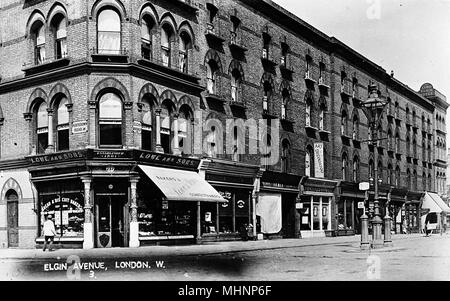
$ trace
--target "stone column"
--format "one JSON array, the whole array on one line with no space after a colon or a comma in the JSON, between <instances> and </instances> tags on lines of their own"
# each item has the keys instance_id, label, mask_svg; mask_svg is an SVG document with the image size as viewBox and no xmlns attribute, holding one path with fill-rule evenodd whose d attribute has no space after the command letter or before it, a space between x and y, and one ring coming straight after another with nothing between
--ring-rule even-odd
<instances>
[{"instance_id":1,"label":"stone column","mask_svg":"<svg viewBox=\"0 0 450 301\"><path fill-rule=\"evenodd\" d=\"M173 154L176 155L180 155L181 153L179 149L179 132L178 134L179 129L178 120L179 114L174 114L173 117L173 127L174 135Z\"/></svg>"},{"instance_id":2,"label":"stone column","mask_svg":"<svg viewBox=\"0 0 450 301\"><path fill-rule=\"evenodd\" d=\"M125 102L124 104L125 122L124 120L125 132L125 136L123 141L123 145L126 145L127 148L135 148L134 138L133 127L133 102Z\"/></svg>"},{"instance_id":3,"label":"stone column","mask_svg":"<svg viewBox=\"0 0 450 301\"><path fill-rule=\"evenodd\" d=\"M88 104L89 112L88 119L89 117L88 124L88 148L95 148L97 144L96 141L96 133L97 129L96 124L96 116L97 102L93 101L89 101Z\"/></svg>"},{"instance_id":4,"label":"stone column","mask_svg":"<svg viewBox=\"0 0 450 301\"><path fill-rule=\"evenodd\" d=\"M163 153L164 153L164 151L161 145L161 109L157 109L155 110L156 118L156 152Z\"/></svg>"},{"instance_id":5,"label":"stone column","mask_svg":"<svg viewBox=\"0 0 450 301\"><path fill-rule=\"evenodd\" d=\"M139 225L137 217L137 208L138 210L137 201L137 184L140 180L137 178L130 178L130 214L130 229L129 244L130 248L136 248L140 246L139 237Z\"/></svg>"},{"instance_id":6,"label":"stone column","mask_svg":"<svg viewBox=\"0 0 450 301\"><path fill-rule=\"evenodd\" d=\"M94 231L92 213L93 204L91 202L91 186L92 180L89 176L85 178L81 178L84 185L84 203L85 203L84 207L85 211L84 232L84 236L83 249L94 249Z\"/></svg>"},{"instance_id":7,"label":"stone column","mask_svg":"<svg viewBox=\"0 0 450 301\"><path fill-rule=\"evenodd\" d=\"M47 153L52 153L55 151L54 138L54 133L53 120L54 110L50 108L47 109L48 119L48 145L45 151Z\"/></svg>"}]
</instances>

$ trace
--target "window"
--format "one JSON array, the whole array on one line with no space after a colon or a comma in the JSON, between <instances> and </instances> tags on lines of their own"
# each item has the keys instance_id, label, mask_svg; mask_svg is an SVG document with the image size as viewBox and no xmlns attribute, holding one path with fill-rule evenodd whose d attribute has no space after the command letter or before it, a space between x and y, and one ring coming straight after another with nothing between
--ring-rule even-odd
<instances>
[{"instance_id":1,"label":"window","mask_svg":"<svg viewBox=\"0 0 450 301\"><path fill-rule=\"evenodd\" d=\"M307 99L306 104L305 118L305 122L307 127L311 127L311 111L312 101L309 99Z\"/></svg>"},{"instance_id":2,"label":"window","mask_svg":"<svg viewBox=\"0 0 450 301\"><path fill-rule=\"evenodd\" d=\"M235 68L232 72L231 77L231 101L234 102L240 102L240 94L241 76L240 72L236 69Z\"/></svg>"},{"instance_id":3,"label":"window","mask_svg":"<svg viewBox=\"0 0 450 301\"><path fill-rule=\"evenodd\" d=\"M67 107L69 101L65 97L60 100L57 111L57 151L69 150L69 113Z\"/></svg>"},{"instance_id":4,"label":"window","mask_svg":"<svg viewBox=\"0 0 450 301\"><path fill-rule=\"evenodd\" d=\"M265 150L263 154L263 164L267 170L268 169L269 169L271 153L271 149L272 145L271 137L268 133L266 136L266 144Z\"/></svg>"},{"instance_id":5,"label":"window","mask_svg":"<svg viewBox=\"0 0 450 301\"><path fill-rule=\"evenodd\" d=\"M240 161L239 160L239 156L238 147L239 147L238 142L238 129L239 128L235 127L233 129L233 149L232 160L236 162Z\"/></svg>"},{"instance_id":6,"label":"window","mask_svg":"<svg viewBox=\"0 0 450 301\"><path fill-rule=\"evenodd\" d=\"M401 175L400 168L398 165L396 168L395 184L398 188L401 184Z\"/></svg>"},{"instance_id":7,"label":"window","mask_svg":"<svg viewBox=\"0 0 450 301\"><path fill-rule=\"evenodd\" d=\"M161 48L162 64L167 67L171 67L171 42L173 34L172 30L168 25L164 25L162 29L161 34Z\"/></svg>"},{"instance_id":8,"label":"window","mask_svg":"<svg viewBox=\"0 0 450 301\"><path fill-rule=\"evenodd\" d=\"M393 178L393 171L392 166L390 163L388 166L388 170L387 183L388 185L392 185L394 183Z\"/></svg>"},{"instance_id":9,"label":"window","mask_svg":"<svg viewBox=\"0 0 450 301\"><path fill-rule=\"evenodd\" d=\"M101 146L110 146L122 147L122 102L120 98L116 94L112 93L105 93L101 98L99 104L99 120L100 142Z\"/></svg>"},{"instance_id":10,"label":"window","mask_svg":"<svg viewBox=\"0 0 450 301\"><path fill-rule=\"evenodd\" d=\"M352 138L353 140L357 140L359 136L359 123L358 116L355 114L353 118L353 127Z\"/></svg>"},{"instance_id":11,"label":"window","mask_svg":"<svg viewBox=\"0 0 450 301\"><path fill-rule=\"evenodd\" d=\"M172 130L171 126L172 122L171 117L172 112L168 104L167 103L163 103L161 107L161 146L166 154L170 154L171 152L171 134Z\"/></svg>"},{"instance_id":12,"label":"window","mask_svg":"<svg viewBox=\"0 0 450 301\"><path fill-rule=\"evenodd\" d=\"M352 172L353 176L353 182L358 182L359 176L359 159L356 155L353 160L353 168Z\"/></svg>"},{"instance_id":13,"label":"window","mask_svg":"<svg viewBox=\"0 0 450 301\"><path fill-rule=\"evenodd\" d=\"M342 111L341 120L341 134L342 136L346 136L347 132L347 115L346 111Z\"/></svg>"},{"instance_id":14,"label":"window","mask_svg":"<svg viewBox=\"0 0 450 301\"><path fill-rule=\"evenodd\" d=\"M286 120L287 118L286 110L287 108L287 103L289 102L290 96L289 91L286 89L285 88L282 92L282 96L281 111L281 118L282 120Z\"/></svg>"},{"instance_id":15,"label":"window","mask_svg":"<svg viewBox=\"0 0 450 301\"><path fill-rule=\"evenodd\" d=\"M371 179L374 179L374 162L371 158L369 161L369 175Z\"/></svg>"},{"instance_id":16,"label":"window","mask_svg":"<svg viewBox=\"0 0 450 301\"><path fill-rule=\"evenodd\" d=\"M378 164L377 173L378 171L378 180L382 182L383 180L383 166L381 161L379 161Z\"/></svg>"},{"instance_id":17,"label":"window","mask_svg":"<svg viewBox=\"0 0 450 301\"><path fill-rule=\"evenodd\" d=\"M48 117L47 104L44 102L42 102L37 109L37 122L36 126L37 142L37 153L39 154L43 154L47 148L48 146Z\"/></svg>"},{"instance_id":18,"label":"window","mask_svg":"<svg viewBox=\"0 0 450 301\"><path fill-rule=\"evenodd\" d=\"M342 164L341 168L342 174L342 180L346 181L347 179L347 163L348 165L347 155L344 153L342 157Z\"/></svg>"},{"instance_id":19,"label":"window","mask_svg":"<svg viewBox=\"0 0 450 301\"><path fill-rule=\"evenodd\" d=\"M180 71L186 73L188 72L189 68L188 69L189 61L189 50L191 47L192 42L190 37L187 33L183 31L180 35L180 42L179 59L179 63Z\"/></svg>"},{"instance_id":20,"label":"window","mask_svg":"<svg viewBox=\"0 0 450 301\"><path fill-rule=\"evenodd\" d=\"M265 33L263 33L263 53L262 55L263 59L269 59L270 48L271 36L269 34Z\"/></svg>"},{"instance_id":21,"label":"window","mask_svg":"<svg viewBox=\"0 0 450 301\"><path fill-rule=\"evenodd\" d=\"M207 69L207 90L209 94L216 94L216 78L218 69L219 69L217 64L215 61L211 60L207 63L206 67Z\"/></svg>"},{"instance_id":22,"label":"window","mask_svg":"<svg viewBox=\"0 0 450 301\"><path fill-rule=\"evenodd\" d=\"M396 152L399 153L400 153L400 136L398 132L397 131L395 138L396 148Z\"/></svg>"},{"instance_id":23,"label":"window","mask_svg":"<svg viewBox=\"0 0 450 301\"><path fill-rule=\"evenodd\" d=\"M153 19L148 16L144 16L142 19L141 24L141 54L144 59L151 60L152 58L152 33L154 26L154 24Z\"/></svg>"},{"instance_id":24,"label":"window","mask_svg":"<svg viewBox=\"0 0 450 301\"><path fill-rule=\"evenodd\" d=\"M407 169L407 181L406 185L407 183L407 188L410 189L411 189L411 174L409 169Z\"/></svg>"},{"instance_id":25,"label":"window","mask_svg":"<svg viewBox=\"0 0 450 301\"><path fill-rule=\"evenodd\" d=\"M263 103L263 109L264 111L268 111L269 107L269 101L271 97L272 93L272 88L271 84L267 81L265 81L263 86L264 90Z\"/></svg>"},{"instance_id":26,"label":"window","mask_svg":"<svg viewBox=\"0 0 450 301\"><path fill-rule=\"evenodd\" d=\"M313 161L312 162L313 154L313 150L311 146L308 146L306 150L305 159L305 176L312 177L314 176Z\"/></svg>"},{"instance_id":27,"label":"window","mask_svg":"<svg viewBox=\"0 0 450 301\"><path fill-rule=\"evenodd\" d=\"M193 153L192 146L192 131L190 122L193 115L189 107L184 105L180 108L180 112L178 120L178 129L179 147L182 155L191 154Z\"/></svg>"},{"instance_id":28,"label":"window","mask_svg":"<svg viewBox=\"0 0 450 301\"><path fill-rule=\"evenodd\" d=\"M422 175L422 182L423 190L426 191L427 189L427 179L425 171Z\"/></svg>"},{"instance_id":29,"label":"window","mask_svg":"<svg viewBox=\"0 0 450 301\"><path fill-rule=\"evenodd\" d=\"M66 19L60 15L57 16L53 22L53 24L55 32L55 59L59 59L67 57L67 36L66 23Z\"/></svg>"},{"instance_id":30,"label":"window","mask_svg":"<svg viewBox=\"0 0 450 301\"><path fill-rule=\"evenodd\" d=\"M288 140L284 139L282 143L282 150L281 165L281 169L283 173L289 173L290 171L290 144Z\"/></svg>"},{"instance_id":31,"label":"window","mask_svg":"<svg viewBox=\"0 0 450 301\"><path fill-rule=\"evenodd\" d=\"M98 19L98 53L102 54L106 54L119 55L121 51L121 20L119 14L115 11L111 9L105 9L100 12Z\"/></svg>"},{"instance_id":32,"label":"window","mask_svg":"<svg viewBox=\"0 0 450 301\"><path fill-rule=\"evenodd\" d=\"M325 63L321 62L319 64L319 77L324 84L325 74Z\"/></svg>"},{"instance_id":33,"label":"window","mask_svg":"<svg viewBox=\"0 0 450 301\"><path fill-rule=\"evenodd\" d=\"M287 55L289 50L289 46L285 43L281 43L281 57L280 62L281 66L286 67L287 67Z\"/></svg>"},{"instance_id":34,"label":"window","mask_svg":"<svg viewBox=\"0 0 450 301\"><path fill-rule=\"evenodd\" d=\"M32 33L34 37L34 42L35 64L37 65L42 64L44 63L46 58L45 45L46 40L45 35L45 29L44 25L40 22L36 22L33 27L32 32Z\"/></svg>"},{"instance_id":35,"label":"window","mask_svg":"<svg viewBox=\"0 0 450 301\"><path fill-rule=\"evenodd\" d=\"M217 154L217 138L216 127L214 126L212 126L210 130L210 132L207 139L207 144L208 150L207 148L208 156L212 158L216 158Z\"/></svg>"},{"instance_id":36,"label":"window","mask_svg":"<svg viewBox=\"0 0 450 301\"><path fill-rule=\"evenodd\" d=\"M142 113L142 122L141 120L142 126L141 137L142 149L145 150L151 151L152 149L152 145L153 139L152 141L153 123L153 108L151 104L152 102L149 100L145 99L143 102Z\"/></svg>"},{"instance_id":37,"label":"window","mask_svg":"<svg viewBox=\"0 0 450 301\"><path fill-rule=\"evenodd\" d=\"M325 130L324 122L325 114L325 107L322 105L321 104L319 111L319 130Z\"/></svg>"}]
</instances>

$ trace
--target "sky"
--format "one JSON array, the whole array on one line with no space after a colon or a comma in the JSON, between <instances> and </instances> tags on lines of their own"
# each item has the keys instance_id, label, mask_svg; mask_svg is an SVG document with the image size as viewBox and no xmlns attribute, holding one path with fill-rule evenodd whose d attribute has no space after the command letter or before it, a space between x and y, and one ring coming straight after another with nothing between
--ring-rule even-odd
<instances>
[{"instance_id":1,"label":"sky","mask_svg":"<svg viewBox=\"0 0 450 301\"><path fill-rule=\"evenodd\" d=\"M450 103L450 0L272 0L329 36L333 36L383 68L389 73L393 69L396 78L416 91L420 89L421 85L428 82L447 97L446 101ZM447 115L447 132L450 133L450 119ZM450 134L448 138L450 143Z\"/></svg>"}]
</instances>

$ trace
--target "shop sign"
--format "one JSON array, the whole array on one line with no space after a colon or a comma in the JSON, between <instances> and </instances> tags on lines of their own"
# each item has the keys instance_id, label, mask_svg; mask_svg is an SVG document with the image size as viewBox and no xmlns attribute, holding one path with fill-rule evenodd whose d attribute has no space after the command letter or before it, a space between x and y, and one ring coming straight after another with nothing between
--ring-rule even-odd
<instances>
[{"instance_id":1,"label":"shop sign","mask_svg":"<svg viewBox=\"0 0 450 301\"><path fill-rule=\"evenodd\" d=\"M94 151L94 158L97 159L123 159L130 158L129 153L125 151Z\"/></svg>"},{"instance_id":2,"label":"shop sign","mask_svg":"<svg viewBox=\"0 0 450 301\"><path fill-rule=\"evenodd\" d=\"M324 158L323 143L314 143L314 161L315 173L315 177L320 178L324 178Z\"/></svg>"},{"instance_id":3,"label":"shop sign","mask_svg":"<svg viewBox=\"0 0 450 301\"><path fill-rule=\"evenodd\" d=\"M364 202L358 202L358 209L364 209L365 207L365 206Z\"/></svg>"},{"instance_id":4,"label":"shop sign","mask_svg":"<svg viewBox=\"0 0 450 301\"><path fill-rule=\"evenodd\" d=\"M184 158L173 156L163 154L159 154L147 152L140 152L139 150L138 155L138 160L141 161L151 163L157 163L167 165L192 168L197 168L197 167L200 161L187 158Z\"/></svg>"},{"instance_id":5,"label":"shop sign","mask_svg":"<svg viewBox=\"0 0 450 301\"><path fill-rule=\"evenodd\" d=\"M363 182L359 183L359 190L364 191L366 191L370 189L370 183L368 182Z\"/></svg>"},{"instance_id":6,"label":"shop sign","mask_svg":"<svg viewBox=\"0 0 450 301\"><path fill-rule=\"evenodd\" d=\"M220 205L224 208L228 207L230 202L232 199L232 193L227 191L223 192L224 191L218 191L221 196L229 202L223 203Z\"/></svg>"},{"instance_id":7,"label":"shop sign","mask_svg":"<svg viewBox=\"0 0 450 301\"><path fill-rule=\"evenodd\" d=\"M30 159L32 164L39 163L48 163L52 162L65 161L73 159L80 159L85 158L85 153L81 151L72 151L74 152L61 153L57 154L53 154L35 157L31 157Z\"/></svg>"},{"instance_id":8,"label":"shop sign","mask_svg":"<svg viewBox=\"0 0 450 301\"><path fill-rule=\"evenodd\" d=\"M77 210L81 212L83 212L83 207L76 201L69 198L58 198L51 200L44 204L42 208L42 210L43 212L48 211L49 207L53 206L52 205L65 203L73 206Z\"/></svg>"},{"instance_id":9,"label":"shop sign","mask_svg":"<svg viewBox=\"0 0 450 301\"><path fill-rule=\"evenodd\" d=\"M77 122L73 122L72 127L72 132L73 134L77 134L86 133L88 130L88 126L87 121L81 121Z\"/></svg>"},{"instance_id":10,"label":"shop sign","mask_svg":"<svg viewBox=\"0 0 450 301\"><path fill-rule=\"evenodd\" d=\"M296 203L296 209L303 209L304 207L303 208L304 204L302 203Z\"/></svg>"}]
</instances>

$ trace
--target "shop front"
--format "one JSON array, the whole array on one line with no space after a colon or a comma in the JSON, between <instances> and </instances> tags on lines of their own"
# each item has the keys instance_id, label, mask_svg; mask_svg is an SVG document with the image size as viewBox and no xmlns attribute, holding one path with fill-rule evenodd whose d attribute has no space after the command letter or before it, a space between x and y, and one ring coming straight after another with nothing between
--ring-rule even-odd
<instances>
[{"instance_id":1,"label":"shop front","mask_svg":"<svg viewBox=\"0 0 450 301\"><path fill-rule=\"evenodd\" d=\"M388 196L389 211L389 215L391 218L391 231L396 234L406 233L405 224L405 202L407 191L406 189L392 188Z\"/></svg>"},{"instance_id":2,"label":"shop front","mask_svg":"<svg viewBox=\"0 0 450 301\"><path fill-rule=\"evenodd\" d=\"M259 167L245 164L214 159L214 160L203 160L199 169L205 173L205 178L214 188L227 202L217 203L208 202L201 203L201 240L205 242L212 241L220 241L241 240L247 235L253 236L255 203L254 203L255 179L258 173ZM250 240L255 237L249 237Z\"/></svg>"},{"instance_id":3,"label":"shop front","mask_svg":"<svg viewBox=\"0 0 450 301\"><path fill-rule=\"evenodd\" d=\"M329 180L304 177L300 183L300 192L297 199L296 208L299 214L300 221L299 225L302 238L321 237L326 237L333 236L333 218L335 210L333 209L335 196L334 193L337 182Z\"/></svg>"},{"instance_id":4,"label":"shop front","mask_svg":"<svg viewBox=\"0 0 450 301\"><path fill-rule=\"evenodd\" d=\"M364 207L367 206L367 195L365 191L359 190L359 184L357 183L341 181L339 184L339 193L336 198L336 202L337 212L336 216L337 220L336 236L349 236L359 234L361 233L361 217L364 212Z\"/></svg>"},{"instance_id":5,"label":"shop front","mask_svg":"<svg viewBox=\"0 0 450 301\"><path fill-rule=\"evenodd\" d=\"M257 221L257 232L263 234L263 237L268 239L279 238L300 238L299 222L300 218L299 213L296 208L296 201L298 196L301 177L294 175L265 170L261 177L261 182L256 209Z\"/></svg>"},{"instance_id":6,"label":"shop front","mask_svg":"<svg viewBox=\"0 0 450 301\"><path fill-rule=\"evenodd\" d=\"M406 196L404 221L406 233L421 233L421 216L427 213L426 212L422 212L421 209L422 198L424 194L419 192L415 192L409 191Z\"/></svg>"},{"instance_id":7,"label":"shop front","mask_svg":"<svg viewBox=\"0 0 450 301\"><path fill-rule=\"evenodd\" d=\"M57 232L55 243L63 248L86 248L136 247L149 244L164 244L195 243L201 228L200 203L207 202L218 204L228 202L197 173L200 160L134 150L90 150L84 150L30 157L30 168L31 180L35 185L38 192L38 206L37 211L39 218L37 246L43 244L42 227L45 216L53 216Z\"/></svg>"}]
</instances>

